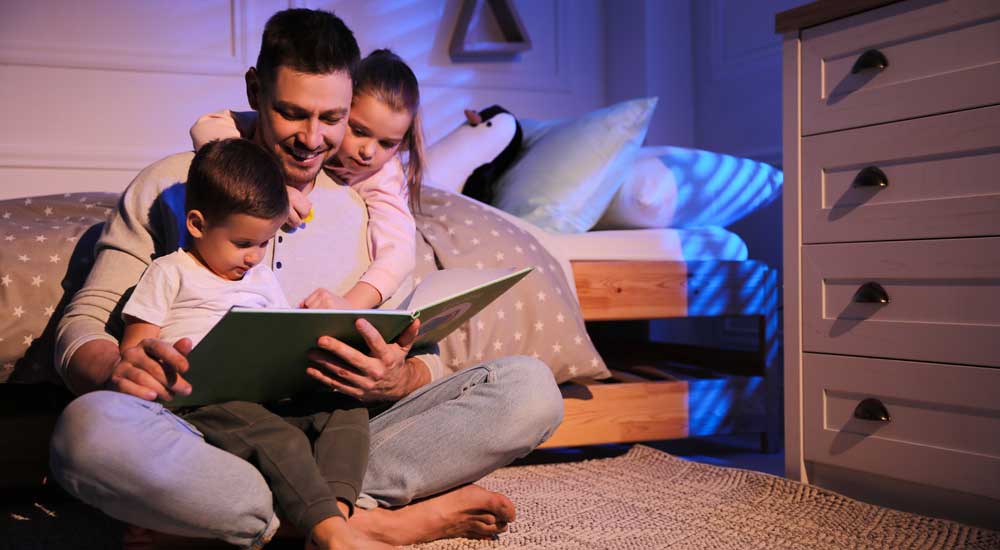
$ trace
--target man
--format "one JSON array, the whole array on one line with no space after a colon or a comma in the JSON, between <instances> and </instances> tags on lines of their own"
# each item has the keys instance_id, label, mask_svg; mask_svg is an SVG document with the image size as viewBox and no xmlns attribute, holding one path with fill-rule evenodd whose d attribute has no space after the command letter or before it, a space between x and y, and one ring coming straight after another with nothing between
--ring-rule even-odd
<instances>
[{"instance_id":1,"label":"man","mask_svg":"<svg viewBox=\"0 0 1000 550\"><path fill-rule=\"evenodd\" d=\"M54 476L71 493L122 521L176 535L219 538L246 549L266 544L277 527L270 491L260 474L246 462L207 444L194 428L156 402L192 391L184 377L189 341L145 340L131 349L118 350L120 303L153 258L176 250L181 236L171 207L193 155L186 153L166 158L143 170L126 190L97 247L97 259L85 286L74 298L58 327L57 366L68 386L82 396L69 405L59 421L52 441L51 464ZM562 400L547 367L532 359L519 357L477 366L434 380L443 370L436 354L410 352L416 325L393 343L385 343L369 324L359 322L358 328L370 346L367 355L329 337L319 339L308 370L318 380L368 401L392 404L371 420L371 451L362 500L349 525L376 539L399 545L452 536L489 537L502 532L514 517L513 504L505 497L468 484L533 449L550 435L561 421ZM337 212L337 216L319 216L304 230L282 233L271 244L268 257L290 302L295 303L319 284L339 293L354 283L370 261L365 237L367 214L359 197L347 187L337 185L321 172L322 163L336 151L344 134L351 97L350 69L360 56L351 31L330 12L288 9L273 16L266 26L257 65L246 74L248 99L260 118L253 138L280 161L292 197L308 196L318 211Z\"/></svg>"}]
</instances>

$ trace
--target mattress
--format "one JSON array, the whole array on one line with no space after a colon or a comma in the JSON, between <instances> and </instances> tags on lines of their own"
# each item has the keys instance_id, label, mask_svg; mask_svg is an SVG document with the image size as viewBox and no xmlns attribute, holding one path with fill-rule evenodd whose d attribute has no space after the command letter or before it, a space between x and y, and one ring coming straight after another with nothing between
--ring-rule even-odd
<instances>
[{"instance_id":1,"label":"mattress","mask_svg":"<svg viewBox=\"0 0 1000 550\"><path fill-rule=\"evenodd\" d=\"M562 260L641 260L674 261L725 260L746 261L748 254L747 246L738 235L719 227L705 227L682 229L646 229L595 231L576 234L556 234L546 233L539 239L551 254Z\"/></svg>"},{"instance_id":2,"label":"mattress","mask_svg":"<svg viewBox=\"0 0 1000 550\"><path fill-rule=\"evenodd\" d=\"M488 205L480 206L506 219L519 228L531 234L559 261L571 289L576 290L570 262L576 260L684 261L722 260L741 261L748 259L748 249L744 241L737 235L721 227L706 227L679 229L668 228L594 231L574 234L562 234L552 233L508 213Z\"/></svg>"}]
</instances>

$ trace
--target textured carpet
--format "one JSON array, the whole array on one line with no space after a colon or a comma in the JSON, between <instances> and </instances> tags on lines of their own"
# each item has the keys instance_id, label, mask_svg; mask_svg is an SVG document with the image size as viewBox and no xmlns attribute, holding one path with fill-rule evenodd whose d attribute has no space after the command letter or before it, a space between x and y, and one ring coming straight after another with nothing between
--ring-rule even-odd
<instances>
[{"instance_id":1,"label":"textured carpet","mask_svg":"<svg viewBox=\"0 0 1000 550\"><path fill-rule=\"evenodd\" d=\"M509 496L518 508L518 520L496 541L449 540L411 547L420 550L477 550L507 548L561 550L618 549L652 550L777 549L1000 549L1000 533L869 505L830 492L758 472L721 467L684 460L645 446L636 446L622 456L587 461L511 467L493 473L480 484ZM0 550L61 549L119 549L121 525L77 501L43 495L15 500L0 508ZM232 548L217 541L188 539L184 548L221 549ZM295 540L275 540L267 550L298 550L303 543Z\"/></svg>"},{"instance_id":2,"label":"textured carpet","mask_svg":"<svg viewBox=\"0 0 1000 550\"><path fill-rule=\"evenodd\" d=\"M419 550L444 550L509 548L567 550L602 549L859 549L1000 549L1000 533L874 506L820 489L762 473L690 462L645 446L635 446L624 456L582 462L505 468L485 478L481 485L509 496L518 508L518 519L498 541L451 540L419 545Z\"/></svg>"}]
</instances>

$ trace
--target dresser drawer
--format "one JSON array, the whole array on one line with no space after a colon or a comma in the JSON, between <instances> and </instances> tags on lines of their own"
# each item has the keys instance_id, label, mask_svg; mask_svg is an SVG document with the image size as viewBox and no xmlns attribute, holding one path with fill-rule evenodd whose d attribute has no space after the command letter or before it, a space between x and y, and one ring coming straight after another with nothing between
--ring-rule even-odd
<instances>
[{"instance_id":1,"label":"dresser drawer","mask_svg":"<svg viewBox=\"0 0 1000 550\"><path fill-rule=\"evenodd\" d=\"M801 164L802 238L805 243L861 241L1000 235L1000 105L978 109L804 138Z\"/></svg>"},{"instance_id":2,"label":"dresser drawer","mask_svg":"<svg viewBox=\"0 0 1000 550\"><path fill-rule=\"evenodd\" d=\"M990 366L1000 366L1000 238L991 238L806 245L802 249L802 346L804 351Z\"/></svg>"},{"instance_id":3,"label":"dresser drawer","mask_svg":"<svg viewBox=\"0 0 1000 550\"><path fill-rule=\"evenodd\" d=\"M888 477L1000 499L1000 399L1000 369L995 369L811 354L803 354L803 451L805 460L868 472ZM873 420L882 412L887 413L888 421Z\"/></svg>"},{"instance_id":4,"label":"dresser drawer","mask_svg":"<svg viewBox=\"0 0 1000 550\"><path fill-rule=\"evenodd\" d=\"M993 0L954 0L941 2L902 2L802 31L801 73L802 113L802 133L806 135L1000 103L1000 2ZM851 72L867 50L878 50L889 64L884 69L870 68Z\"/></svg>"}]
</instances>

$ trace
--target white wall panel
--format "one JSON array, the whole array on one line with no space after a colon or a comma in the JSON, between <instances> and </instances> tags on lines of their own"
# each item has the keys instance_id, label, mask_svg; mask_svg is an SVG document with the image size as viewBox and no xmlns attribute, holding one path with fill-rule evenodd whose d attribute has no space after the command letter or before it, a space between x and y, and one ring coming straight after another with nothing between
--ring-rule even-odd
<instances>
[{"instance_id":1,"label":"white wall panel","mask_svg":"<svg viewBox=\"0 0 1000 550\"><path fill-rule=\"evenodd\" d=\"M774 14L805 2L800 0L705 0L693 2L693 28L696 126L695 143L702 148L779 163L781 159L780 35L774 34Z\"/></svg>"},{"instance_id":2,"label":"white wall panel","mask_svg":"<svg viewBox=\"0 0 1000 550\"><path fill-rule=\"evenodd\" d=\"M573 116L604 105L604 37L599 0L521 0L516 3L534 47L514 60L465 63L451 63L447 51L460 0L195 0L152 2L121 0L60 1L56 0L4 0L0 5L0 171L0 198L78 190L122 189L139 169L166 155L190 148L188 128L198 115L228 107L247 110L242 74L255 62L264 23L276 10L300 6L333 9L354 30L363 54L377 47L391 47L411 64L421 82L426 135L431 143L461 123L464 108L480 109L498 102L523 118L557 118Z\"/></svg>"},{"instance_id":3,"label":"white wall panel","mask_svg":"<svg viewBox=\"0 0 1000 550\"><path fill-rule=\"evenodd\" d=\"M51 0L29 1L5 2L0 20L0 63L105 69L214 74L224 73L243 74L247 58L247 0L182 0L169 3L116 0L91 0L83 3Z\"/></svg>"}]
</instances>

